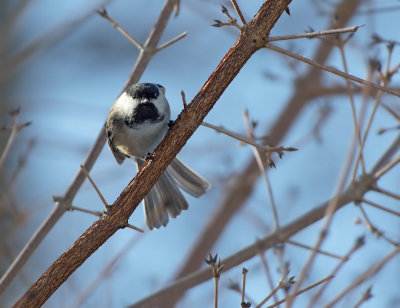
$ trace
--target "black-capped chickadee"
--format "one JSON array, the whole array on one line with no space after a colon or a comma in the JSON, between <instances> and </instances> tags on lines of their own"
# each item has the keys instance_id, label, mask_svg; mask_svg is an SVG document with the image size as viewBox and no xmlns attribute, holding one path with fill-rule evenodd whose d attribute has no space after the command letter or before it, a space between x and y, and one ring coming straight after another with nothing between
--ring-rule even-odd
<instances>
[{"instance_id":1,"label":"black-capped chickadee","mask_svg":"<svg viewBox=\"0 0 400 308\"><path fill-rule=\"evenodd\" d=\"M126 157L133 157L139 170L143 165L149 152L151 154L167 133L170 119L170 108L165 95L165 88L159 84L145 83L138 83L130 86L114 103L109 113L106 124L106 129L109 145L114 156L120 165ZM151 229L166 226L169 220L168 214L175 219L181 211L188 209L188 203L178 188L177 184L188 193L196 197L201 196L211 186L208 182L184 165L178 158L174 158L157 182L144 199L144 209L147 226Z\"/></svg>"}]
</instances>

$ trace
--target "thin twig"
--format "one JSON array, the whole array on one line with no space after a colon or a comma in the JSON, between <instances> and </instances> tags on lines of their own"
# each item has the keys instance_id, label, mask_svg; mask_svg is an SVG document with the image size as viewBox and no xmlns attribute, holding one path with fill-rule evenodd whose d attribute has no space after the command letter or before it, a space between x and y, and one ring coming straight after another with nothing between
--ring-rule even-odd
<instances>
[{"instance_id":1,"label":"thin twig","mask_svg":"<svg viewBox=\"0 0 400 308\"><path fill-rule=\"evenodd\" d=\"M12 146L19 131L25 127L30 125L31 123L32 122L27 122L22 124L18 124L19 117L20 113L20 108L16 108L16 109L9 112L9 113L13 118L13 124L10 129L11 133L9 137L6 145L0 158L0 170L1 170Z\"/></svg>"},{"instance_id":2,"label":"thin twig","mask_svg":"<svg viewBox=\"0 0 400 308\"><path fill-rule=\"evenodd\" d=\"M395 199L398 200L400 200L400 194L396 194L380 187L375 187L374 190L380 193Z\"/></svg>"},{"instance_id":3,"label":"thin twig","mask_svg":"<svg viewBox=\"0 0 400 308\"><path fill-rule=\"evenodd\" d=\"M400 130L400 125L394 125L396 126L387 127L383 127L377 130L377 134L380 135L385 133L389 131L398 130Z\"/></svg>"},{"instance_id":4,"label":"thin twig","mask_svg":"<svg viewBox=\"0 0 400 308\"><path fill-rule=\"evenodd\" d=\"M355 304L354 308L358 308L362 306L361 305L367 301L372 298L372 292L371 294L372 287L368 287L366 291L363 294L359 301Z\"/></svg>"},{"instance_id":5,"label":"thin twig","mask_svg":"<svg viewBox=\"0 0 400 308\"><path fill-rule=\"evenodd\" d=\"M240 9L240 8L237 3L236 0L231 0L231 2L242 23L242 25L246 25L247 23Z\"/></svg>"},{"instance_id":6,"label":"thin twig","mask_svg":"<svg viewBox=\"0 0 400 308\"><path fill-rule=\"evenodd\" d=\"M332 277L337 275L339 271L355 252L365 244L365 242L364 237L359 237L355 242L353 246L352 247L343 258L336 266L331 273ZM331 281L329 281L321 287L318 292L313 295L309 302L308 307L313 307L318 300L322 295L329 285Z\"/></svg>"},{"instance_id":7,"label":"thin twig","mask_svg":"<svg viewBox=\"0 0 400 308\"><path fill-rule=\"evenodd\" d=\"M362 202L370 205L381 210L392 214L398 216L400 216L400 212L395 211L388 208L382 206L374 202L365 199L361 199L363 200L359 200Z\"/></svg>"},{"instance_id":8,"label":"thin twig","mask_svg":"<svg viewBox=\"0 0 400 308\"><path fill-rule=\"evenodd\" d=\"M213 275L214 281L214 308L218 308L218 284L221 272L225 264L221 264L221 260L219 259L218 258L218 254L217 254L213 257L210 252L209 256L210 257L204 261L211 267Z\"/></svg>"},{"instance_id":9,"label":"thin twig","mask_svg":"<svg viewBox=\"0 0 400 308\"><path fill-rule=\"evenodd\" d=\"M82 171L88 179L89 181L92 185L102 202L105 207L106 211L108 210L109 206L105 199L101 193L97 186L91 177L86 169L83 165L80 165Z\"/></svg>"},{"instance_id":10,"label":"thin twig","mask_svg":"<svg viewBox=\"0 0 400 308\"><path fill-rule=\"evenodd\" d=\"M359 148L362 149L362 143L361 138L360 127L357 119L352 86L349 79L346 79L346 83L348 94L350 101L351 112L352 116L354 129L354 133L356 136ZM339 49L341 55L343 66L344 71L347 75L349 73L344 49L345 43L339 36L338 38L338 43L337 45ZM360 161L362 170L362 174L366 174L366 170L363 156L363 152L361 149L360 154ZM353 182L355 177L355 173L353 173L351 181Z\"/></svg>"},{"instance_id":11,"label":"thin twig","mask_svg":"<svg viewBox=\"0 0 400 308\"><path fill-rule=\"evenodd\" d=\"M188 32L186 31L176 37L167 42L162 44L155 49L155 52L158 52L168 47L178 41L182 39L186 36Z\"/></svg>"},{"instance_id":12,"label":"thin twig","mask_svg":"<svg viewBox=\"0 0 400 308\"><path fill-rule=\"evenodd\" d=\"M291 147L273 147L261 145L246 137L233 132L229 131L225 129L203 121L201 125L212 129L216 131L224 134L242 142L250 145L262 151L267 153L271 153L273 152L277 153L280 157L284 151L288 151L289 152L293 151L297 151L297 148Z\"/></svg>"},{"instance_id":13,"label":"thin twig","mask_svg":"<svg viewBox=\"0 0 400 308\"><path fill-rule=\"evenodd\" d=\"M292 244L292 245L300 247L306 249L311 250L315 249L314 248L308 245L307 245L290 240L285 241L286 244ZM345 259L344 258L344 257L328 252L321 250L316 251L320 254L324 255L341 260Z\"/></svg>"},{"instance_id":14,"label":"thin twig","mask_svg":"<svg viewBox=\"0 0 400 308\"><path fill-rule=\"evenodd\" d=\"M3 198L5 198L9 192L11 192L14 185L18 177L18 176L21 172L26 164L27 161L36 143L36 139L31 139L23 153L25 153L18 159L18 163L17 166L10 177L6 184L2 187L2 191L0 193L0 208L4 207L8 203L4 202L3 203ZM19 211L17 207L14 203L11 203L10 206L14 212L14 213L18 213Z\"/></svg>"},{"instance_id":15,"label":"thin twig","mask_svg":"<svg viewBox=\"0 0 400 308\"><path fill-rule=\"evenodd\" d=\"M361 144L358 150L358 156L357 154L355 165L354 164L353 178L355 178L359 164L361 160L362 155L363 151L372 123L373 119L375 118L375 114L377 109L380 104L383 93L382 91L378 91L376 96L374 105L370 115L368 119L367 123L362 140L361 139ZM385 82L384 84L383 82L383 86L386 86Z\"/></svg>"},{"instance_id":16,"label":"thin twig","mask_svg":"<svg viewBox=\"0 0 400 308\"><path fill-rule=\"evenodd\" d=\"M393 168L396 164L400 163L400 155L399 155L385 166L383 167L373 175L377 179L381 178L384 174ZM400 134L399 137L398 139L400 139Z\"/></svg>"},{"instance_id":17,"label":"thin twig","mask_svg":"<svg viewBox=\"0 0 400 308\"><path fill-rule=\"evenodd\" d=\"M278 215L274 198L273 194L272 187L267 174L265 170L266 169L261 158L260 154L257 149L258 148L253 147L253 153L258 165L266 185L270 202L271 212L272 210L274 221L274 230L278 230L279 228L279 222ZM253 129L250 123L248 112L247 109L244 113L244 117L247 128L249 139L254 140L254 134Z\"/></svg>"},{"instance_id":18,"label":"thin twig","mask_svg":"<svg viewBox=\"0 0 400 308\"><path fill-rule=\"evenodd\" d=\"M141 232L139 233L144 233L144 230L141 228L135 226L131 224L127 223L126 226L127 227L136 231Z\"/></svg>"},{"instance_id":19,"label":"thin twig","mask_svg":"<svg viewBox=\"0 0 400 308\"><path fill-rule=\"evenodd\" d=\"M361 107L358 115L358 119L357 119L360 137L361 143L359 142L358 150L361 154L356 156L356 161L354 165L351 178L351 183L352 181L353 183L356 178L358 169L358 162L361 158L362 150L363 148L362 144L361 131L361 127L363 127L363 124L366 116L369 97L370 97L371 88L367 87L363 87L362 92L362 98ZM376 71L376 67L373 62L374 61L370 61L366 80L370 82L372 79L373 81L374 72ZM350 83L347 80L346 84ZM365 173L365 170L362 171Z\"/></svg>"},{"instance_id":20,"label":"thin twig","mask_svg":"<svg viewBox=\"0 0 400 308\"><path fill-rule=\"evenodd\" d=\"M259 253L260 259L261 257L261 262L265 270L267 278L268 283L271 290L271 293L274 289L274 284L272 278L272 277L268 263L267 259L263 250L260 249ZM276 295L276 293L273 294L274 301L278 301L278 299Z\"/></svg>"},{"instance_id":21,"label":"thin twig","mask_svg":"<svg viewBox=\"0 0 400 308\"><path fill-rule=\"evenodd\" d=\"M329 35L344 33L348 33L355 32L360 28L364 26L365 25L360 25L356 26L337 29L325 30L321 31L304 33L300 34L282 36L270 37L265 40L269 42L277 41L281 41L294 39L307 38L314 38L322 36Z\"/></svg>"},{"instance_id":22,"label":"thin twig","mask_svg":"<svg viewBox=\"0 0 400 308\"><path fill-rule=\"evenodd\" d=\"M373 121L375 117L376 111L378 107L381 103L382 92L378 91L372 111L368 120L368 121L364 134L359 151L357 157L354 169L354 173L356 172L358 165L358 164L361 159L362 151L364 147ZM385 72L382 74L379 69L378 71L381 78L381 84L386 87L389 82L391 78L392 74L398 70L398 66L394 68L394 71L390 70L390 66L394 45L389 43L388 48L388 58L386 62L386 65Z\"/></svg>"},{"instance_id":23,"label":"thin twig","mask_svg":"<svg viewBox=\"0 0 400 308\"><path fill-rule=\"evenodd\" d=\"M265 44L265 48L273 50L291 57L316 67L334 74L351 80L361 84L365 86L373 88L377 90L380 90L386 93L394 95L400 97L400 92L380 85L373 83L343 72L328 66L322 65L314 61L293 53L284 49L270 44Z\"/></svg>"},{"instance_id":24,"label":"thin twig","mask_svg":"<svg viewBox=\"0 0 400 308\"><path fill-rule=\"evenodd\" d=\"M326 235L332 223L334 215L338 206L339 206L339 201L338 197L342 192L345 187L348 178L350 174L352 162L356 151L357 137L353 135L353 137L348 148L345 160L341 170L339 174L336 186L334 192L335 196L331 201L327 209L327 217L323 225L313 249L308 259L302 269L299 276L298 275L298 280L294 286L290 296L289 296L286 307L291 307L295 298L295 295L301 286L314 262L318 250L319 250L326 238Z\"/></svg>"},{"instance_id":25,"label":"thin twig","mask_svg":"<svg viewBox=\"0 0 400 308\"><path fill-rule=\"evenodd\" d=\"M242 295L242 291L240 286L238 283L230 281L230 284L229 282L227 288L233 291L236 292L241 296ZM242 308L252 307L251 306L251 304L255 302L255 301L248 296L248 294L245 294L245 299L247 299L247 302L242 302Z\"/></svg>"},{"instance_id":26,"label":"thin twig","mask_svg":"<svg viewBox=\"0 0 400 308\"><path fill-rule=\"evenodd\" d=\"M400 253L400 247L397 247L397 248L380 261L380 262L373 266L368 269L357 278L355 279L351 285L350 285L331 301L324 307L328 308L332 307L335 305L346 295L356 287L358 286L366 280L370 278L380 271L383 266L387 264L390 260L398 254Z\"/></svg>"},{"instance_id":27,"label":"thin twig","mask_svg":"<svg viewBox=\"0 0 400 308\"><path fill-rule=\"evenodd\" d=\"M335 276L331 275L330 275L319 281L313 284L312 284L305 288L297 291L293 296L297 296L319 285L333 278ZM280 305L285 302L291 298L291 296L289 297L287 297L273 304L274 305L267 306L267 308L271 308L276 307Z\"/></svg>"},{"instance_id":28,"label":"thin twig","mask_svg":"<svg viewBox=\"0 0 400 308\"><path fill-rule=\"evenodd\" d=\"M126 31L112 18L109 15L105 8L103 8L100 10L95 11L102 17L106 19L111 25L121 33L132 43L137 47L139 51L142 51L144 47Z\"/></svg>"},{"instance_id":29,"label":"thin twig","mask_svg":"<svg viewBox=\"0 0 400 308\"><path fill-rule=\"evenodd\" d=\"M237 20L232 17L225 6L221 5L222 14L223 12L227 17L229 21L227 22L222 22L218 20L214 20L215 22L216 23L211 26L217 27L228 26L234 26L240 30L241 30L241 26L237 23Z\"/></svg>"},{"instance_id":30,"label":"thin twig","mask_svg":"<svg viewBox=\"0 0 400 308\"><path fill-rule=\"evenodd\" d=\"M187 104L184 91L182 90L181 91L181 95L183 104L183 108L186 112L187 110ZM204 122L201 124L204 125Z\"/></svg>"},{"instance_id":31,"label":"thin twig","mask_svg":"<svg viewBox=\"0 0 400 308\"><path fill-rule=\"evenodd\" d=\"M372 223L363 206L358 200L356 203L356 204L360 210L364 219L365 219L364 224L377 238L381 238L385 240L392 245L396 247L400 245L399 242L393 240L384 234L384 232L379 229Z\"/></svg>"},{"instance_id":32,"label":"thin twig","mask_svg":"<svg viewBox=\"0 0 400 308\"><path fill-rule=\"evenodd\" d=\"M276 295L276 294L281 288L282 286L279 282L278 285L272 290L270 294L259 303L256 307L257 308L261 308L272 296Z\"/></svg>"},{"instance_id":33,"label":"thin twig","mask_svg":"<svg viewBox=\"0 0 400 308\"><path fill-rule=\"evenodd\" d=\"M274 253L277 257L279 264L279 272L281 275L280 283L284 292L286 296L291 287L295 282L293 277L288 277L288 276L290 272L290 264L284 260L285 247L286 247L284 242L281 242L280 244L274 245L273 250Z\"/></svg>"},{"instance_id":34,"label":"thin twig","mask_svg":"<svg viewBox=\"0 0 400 308\"><path fill-rule=\"evenodd\" d=\"M245 291L246 281L246 276L248 272L248 270L247 269L243 267L242 272L243 279L242 280L242 289L241 300L241 304L242 308L247 305L245 302L245 293L246 295Z\"/></svg>"},{"instance_id":35,"label":"thin twig","mask_svg":"<svg viewBox=\"0 0 400 308\"><path fill-rule=\"evenodd\" d=\"M361 201L356 201L356 204L360 211L365 221L365 224L370 231L378 237L380 237L383 233L373 225L368 216L363 206L360 202Z\"/></svg>"},{"instance_id":36,"label":"thin twig","mask_svg":"<svg viewBox=\"0 0 400 308\"><path fill-rule=\"evenodd\" d=\"M97 216L97 217L101 217L104 213L99 211L94 211L87 209L71 205L70 205L68 209L68 210L73 211L75 210L78 211L85 213L91 214Z\"/></svg>"}]
</instances>

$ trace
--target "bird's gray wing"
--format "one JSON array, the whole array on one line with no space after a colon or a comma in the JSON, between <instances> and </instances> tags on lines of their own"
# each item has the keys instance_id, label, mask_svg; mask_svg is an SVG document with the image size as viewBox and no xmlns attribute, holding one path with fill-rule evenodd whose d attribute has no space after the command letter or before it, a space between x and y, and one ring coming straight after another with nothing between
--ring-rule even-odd
<instances>
[{"instance_id":1,"label":"bird's gray wing","mask_svg":"<svg viewBox=\"0 0 400 308\"><path fill-rule=\"evenodd\" d=\"M109 146L113 155L118 163L118 164L122 164L125 158L125 155L115 147L113 145L113 140L114 136L113 133L113 129L114 123L111 121L107 121L105 127Z\"/></svg>"}]
</instances>

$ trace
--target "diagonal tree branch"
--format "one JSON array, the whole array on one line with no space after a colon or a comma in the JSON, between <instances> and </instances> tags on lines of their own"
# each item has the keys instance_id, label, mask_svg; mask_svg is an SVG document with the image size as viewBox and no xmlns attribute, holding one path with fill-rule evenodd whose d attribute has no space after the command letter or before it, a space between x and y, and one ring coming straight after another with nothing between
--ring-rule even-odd
<instances>
[{"instance_id":1,"label":"diagonal tree branch","mask_svg":"<svg viewBox=\"0 0 400 308\"><path fill-rule=\"evenodd\" d=\"M63 197L58 198L52 211L35 232L10 266L0 280L0 294L2 294L24 265L45 237L50 231L56 223L69 208L85 179L86 178L80 167L78 171ZM124 88L138 81L151 59L161 36L172 13L174 7L178 0L166 0L158 19L152 30L141 51L133 69ZM104 124L101 128L96 140L86 157L83 165L86 170L90 171L97 159L106 141L106 132L105 134Z\"/></svg>"},{"instance_id":2,"label":"diagonal tree branch","mask_svg":"<svg viewBox=\"0 0 400 308\"><path fill-rule=\"evenodd\" d=\"M105 215L98 220L83 234L77 240L68 250L59 257L16 303L14 307L36 307L42 305L55 291L83 262L119 229L124 226L135 209L160 176L197 128L230 83L253 54L264 46L264 41L280 16L289 4L291 0L281 0L277 1L265 1L252 21L243 27L238 40L228 52L192 101L180 115L164 139L154 152L154 159L148 160L137 175L124 190Z\"/></svg>"}]
</instances>

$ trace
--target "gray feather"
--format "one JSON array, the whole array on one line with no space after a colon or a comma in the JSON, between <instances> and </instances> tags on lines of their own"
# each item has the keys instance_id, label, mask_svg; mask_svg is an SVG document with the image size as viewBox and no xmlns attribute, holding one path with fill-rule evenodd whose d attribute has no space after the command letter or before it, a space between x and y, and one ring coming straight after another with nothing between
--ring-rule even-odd
<instances>
[{"instance_id":1,"label":"gray feather","mask_svg":"<svg viewBox=\"0 0 400 308\"><path fill-rule=\"evenodd\" d=\"M162 174L155 186L156 189L164 205L168 212L171 217L176 218L180 214L181 210L185 210L188 209L188 204L186 200L178 188L175 181L173 179L166 171L164 174Z\"/></svg>"},{"instance_id":2,"label":"gray feather","mask_svg":"<svg viewBox=\"0 0 400 308\"><path fill-rule=\"evenodd\" d=\"M196 197L201 196L210 187L209 183L186 166L176 157L167 168L166 172L163 173L155 185L145 197L144 200L144 209L147 226L151 229L166 226L169 220L168 215L175 218L184 210L188 209L188 203L177 186L177 184L190 194ZM144 160L135 158L135 160L138 170L143 166Z\"/></svg>"},{"instance_id":3,"label":"gray feather","mask_svg":"<svg viewBox=\"0 0 400 308\"><path fill-rule=\"evenodd\" d=\"M197 174L184 164L176 157L171 163L167 169L167 171L178 184L188 193L196 197L199 197L205 193L207 189L209 189L211 185L207 181Z\"/></svg>"},{"instance_id":4,"label":"gray feather","mask_svg":"<svg viewBox=\"0 0 400 308\"><path fill-rule=\"evenodd\" d=\"M186 200L178 188L173 178L166 172L161 175L161 176L155 185L145 197L143 201L144 205L144 210L146 222L150 229L159 228L162 226L166 226L169 220L168 215L175 218L180 214L182 210L187 210L188 205ZM139 159L135 159L138 170L144 165L144 161Z\"/></svg>"},{"instance_id":5,"label":"gray feather","mask_svg":"<svg viewBox=\"0 0 400 308\"><path fill-rule=\"evenodd\" d=\"M143 201L144 210L146 221L147 224L150 229L156 228L160 228L161 226L156 213L155 206L157 204L154 199L155 194L154 193L153 188L145 197Z\"/></svg>"},{"instance_id":6,"label":"gray feather","mask_svg":"<svg viewBox=\"0 0 400 308\"><path fill-rule=\"evenodd\" d=\"M118 163L118 164L122 164L126 156L115 147L113 145L113 137L114 139L113 131L115 119L114 121L107 119L106 126L106 128L105 126L107 136L108 144L110 148L113 155Z\"/></svg>"}]
</instances>

